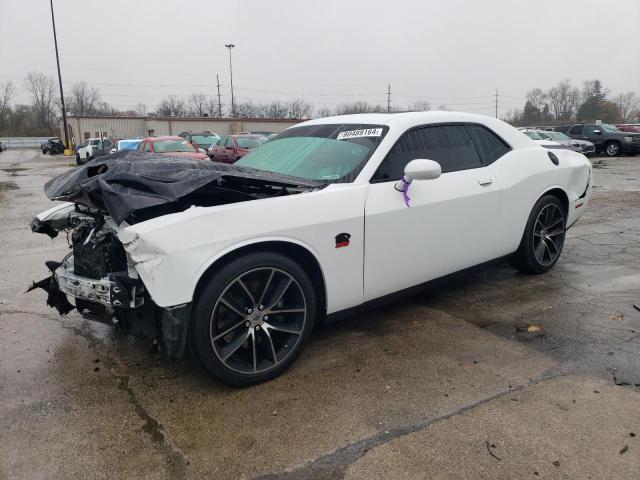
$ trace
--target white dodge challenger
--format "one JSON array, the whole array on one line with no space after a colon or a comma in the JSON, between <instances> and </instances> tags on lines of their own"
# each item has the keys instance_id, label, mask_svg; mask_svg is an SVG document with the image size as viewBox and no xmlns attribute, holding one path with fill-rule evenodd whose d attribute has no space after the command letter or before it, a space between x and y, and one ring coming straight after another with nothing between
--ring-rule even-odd
<instances>
[{"instance_id":1,"label":"white dodge challenger","mask_svg":"<svg viewBox=\"0 0 640 480\"><path fill-rule=\"evenodd\" d=\"M281 374L299 355L309 339L314 323L422 289L462 271L505 259L522 272L543 273L552 268L561 254L566 231L586 209L591 193L591 164L583 155L569 150L545 150L509 124L489 117L451 112L422 112L339 116L303 122L286 130L232 165L126 152L95 160L51 180L44 189L49 199L66 201L34 217L31 230L53 236L66 231L71 251L63 260L46 262L52 275L31 285L48 291L48 304L64 315L74 308L88 318L113 324L124 330L149 334L165 355L178 359L188 350L211 376L235 386L257 383Z\"/></svg>"}]
</instances>

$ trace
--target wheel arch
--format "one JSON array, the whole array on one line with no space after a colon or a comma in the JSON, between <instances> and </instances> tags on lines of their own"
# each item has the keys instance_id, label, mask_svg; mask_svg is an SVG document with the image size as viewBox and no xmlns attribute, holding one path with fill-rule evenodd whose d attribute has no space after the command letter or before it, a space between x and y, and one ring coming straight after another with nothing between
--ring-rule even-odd
<instances>
[{"instance_id":1,"label":"wheel arch","mask_svg":"<svg viewBox=\"0 0 640 480\"><path fill-rule=\"evenodd\" d=\"M562 187L558 186L554 186L546 190L540 195L539 195L534 204L541 198L545 195L552 195L557 197L563 205L565 216L568 215L569 209L569 198L567 193Z\"/></svg>"},{"instance_id":2,"label":"wheel arch","mask_svg":"<svg viewBox=\"0 0 640 480\"><path fill-rule=\"evenodd\" d=\"M221 267L246 254L261 251L270 251L279 253L288 257L297 262L311 278L319 302L318 311L322 317L326 311L327 303L327 290L325 276L317 256L308 246L290 239L277 239L263 239L246 244L236 245L226 250L212 260L200 274L193 293L192 301L196 301L205 285Z\"/></svg>"}]
</instances>

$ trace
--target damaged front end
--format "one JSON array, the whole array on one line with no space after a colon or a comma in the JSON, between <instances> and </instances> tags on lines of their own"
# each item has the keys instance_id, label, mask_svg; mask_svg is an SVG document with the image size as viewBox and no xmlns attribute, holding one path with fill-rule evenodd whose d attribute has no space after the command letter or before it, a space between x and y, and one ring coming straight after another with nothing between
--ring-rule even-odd
<instances>
[{"instance_id":1,"label":"damaged front end","mask_svg":"<svg viewBox=\"0 0 640 480\"><path fill-rule=\"evenodd\" d=\"M240 167L133 152L127 152L102 158L72 170L48 182L44 189L49 199L67 201L36 216L31 223L32 231L54 238L65 232L71 252L60 261L47 261L50 276L32 284L28 291L40 288L48 293L47 304L64 316L75 307L84 318L112 325L123 331L152 339L167 357L177 359L184 355L192 303L161 307L156 304L137 271L130 254L137 247L122 242L128 226L167 214L183 211L193 206L206 207L299 193L321 187L319 183Z\"/></svg>"}]
</instances>

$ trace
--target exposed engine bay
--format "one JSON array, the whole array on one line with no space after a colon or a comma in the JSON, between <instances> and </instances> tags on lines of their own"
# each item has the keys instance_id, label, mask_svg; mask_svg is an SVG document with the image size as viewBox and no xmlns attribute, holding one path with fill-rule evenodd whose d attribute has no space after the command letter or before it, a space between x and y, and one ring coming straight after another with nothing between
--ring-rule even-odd
<instances>
[{"instance_id":1,"label":"exposed engine bay","mask_svg":"<svg viewBox=\"0 0 640 480\"><path fill-rule=\"evenodd\" d=\"M321 183L225 164L125 151L90 162L49 181L45 186L45 192L50 199L68 201L36 216L31 223L31 231L55 238L61 233L65 233L71 251L62 260L45 262L51 276L31 285L28 291L40 288L48 292L47 304L64 316L75 308L86 318L113 325L124 331L153 339L170 359L183 356L191 308L191 303L162 309L153 302L118 236L118 231L127 226L167 214L183 211L194 206L205 207L299 193L322 187Z\"/></svg>"}]
</instances>

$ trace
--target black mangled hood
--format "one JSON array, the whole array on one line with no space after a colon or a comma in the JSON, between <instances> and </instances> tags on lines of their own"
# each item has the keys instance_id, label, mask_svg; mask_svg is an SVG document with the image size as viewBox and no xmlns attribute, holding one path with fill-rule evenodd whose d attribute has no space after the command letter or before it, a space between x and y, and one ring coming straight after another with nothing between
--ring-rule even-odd
<instances>
[{"instance_id":1,"label":"black mangled hood","mask_svg":"<svg viewBox=\"0 0 640 480\"><path fill-rule=\"evenodd\" d=\"M192 205L209 206L293 193L321 187L323 183L250 168L202 160L194 160L158 154L124 151L97 159L54 178L45 184L45 193L49 199L74 202L110 215L117 223L124 221L134 223L187 208Z\"/></svg>"}]
</instances>

